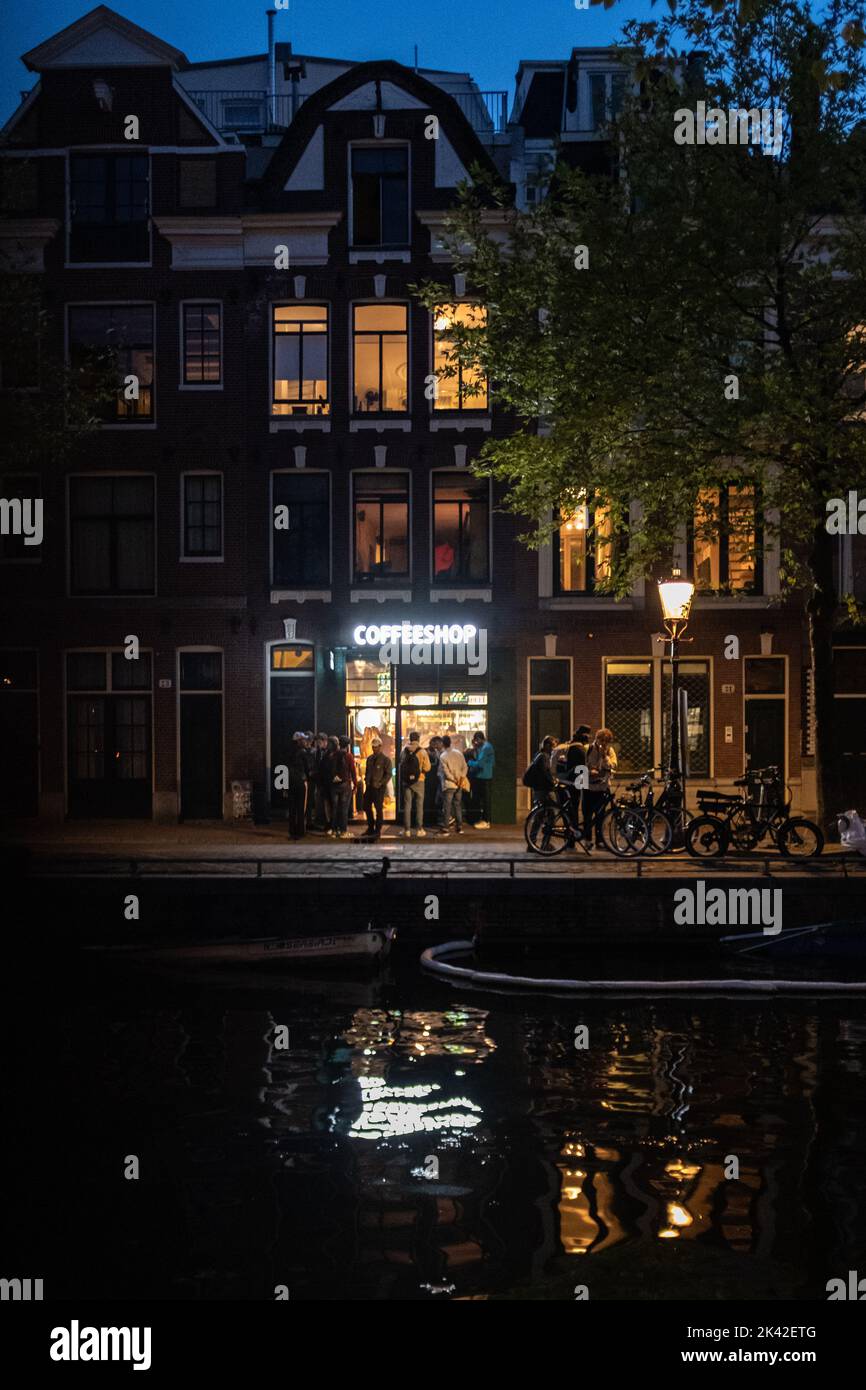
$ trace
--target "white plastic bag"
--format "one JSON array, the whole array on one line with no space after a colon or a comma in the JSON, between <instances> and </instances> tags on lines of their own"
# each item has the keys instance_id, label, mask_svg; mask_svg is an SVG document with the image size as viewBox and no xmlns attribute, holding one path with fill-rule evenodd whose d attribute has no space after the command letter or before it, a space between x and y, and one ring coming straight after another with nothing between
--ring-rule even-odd
<instances>
[{"instance_id":1,"label":"white plastic bag","mask_svg":"<svg viewBox=\"0 0 866 1390\"><path fill-rule=\"evenodd\" d=\"M866 856L866 827L856 811L857 810L848 810L837 818L837 823L843 847L848 850L854 850Z\"/></svg>"}]
</instances>

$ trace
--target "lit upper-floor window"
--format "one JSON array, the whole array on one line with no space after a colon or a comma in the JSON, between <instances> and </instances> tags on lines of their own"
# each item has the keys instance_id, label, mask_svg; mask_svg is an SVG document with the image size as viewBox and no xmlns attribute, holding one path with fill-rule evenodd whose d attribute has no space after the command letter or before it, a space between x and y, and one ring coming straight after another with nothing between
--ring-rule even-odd
<instances>
[{"instance_id":1,"label":"lit upper-floor window","mask_svg":"<svg viewBox=\"0 0 866 1390\"><path fill-rule=\"evenodd\" d=\"M409 407L408 372L408 307L403 304L379 303L353 306L353 408L355 413L406 413Z\"/></svg>"},{"instance_id":2,"label":"lit upper-floor window","mask_svg":"<svg viewBox=\"0 0 866 1390\"><path fill-rule=\"evenodd\" d=\"M70 156L69 165L69 261L77 263L146 263L150 260L149 226L149 158L146 153L129 154L87 154Z\"/></svg>"},{"instance_id":3,"label":"lit upper-floor window","mask_svg":"<svg viewBox=\"0 0 866 1390\"><path fill-rule=\"evenodd\" d=\"M117 373L118 387L116 396L103 411L103 423L148 423L154 417L154 306L147 304L88 304L68 306L68 339L70 364L77 371L83 389L99 381L107 363Z\"/></svg>"},{"instance_id":4,"label":"lit upper-floor window","mask_svg":"<svg viewBox=\"0 0 866 1390\"><path fill-rule=\"evenodd\" d=\"M582 503L571 513L563 518L554 539L555 592L562 594L585 594L594 592L599 585L610 578L614 549L618 539L614 534L611 509L603 506L591 507Z\"/></svg>"},{"instance_id":5,"label":"lit upper-floor window","mask_svg":"<svg viewBox=\"0 0 866 1390\"><path fill-rule=\"evenodd\" d=\"M751 484L729 484L723 488L702 489L697 499L693 525L689 528L687 572L693 574L697 593L761 592L763 584L761 557L759 510L755 487Z\"/></svg>"},{"instance_id":6,"label":"lit upper-floor window","mask_svg":"<svg viewBox=\"0 0 866 1390\"><path fill-rule=\"evenodd\" d=\"M433 318L433 334L434 340L433 363L437 394L434 398L434 410L451 412L473 410L486 410L488 406L488 384L485 374L473 365L464 365L459 358L459 343L455 329L480 329L486 324L486 311L484 307L470 302L460 302L455 304L436 306Z\"/></svg>"},{"instance_id":7,"label":"lit upper-floor window","mask_svg":"<svg viewBox=\"0 0 866 1390\"><path fill-rule=\"evenodd\" d=\"M382 469L371 473L355 473L353 479L354 540L354 582L368 582L378 579L405 579L409 577L409 473Z\"/></svg>"},{"instance_id":8,"label":"lit upper-floor window","mask_svg":"<svg viewBox=\"0 0 866 1390\"><path fill-rule=\"evenodd\" d=\"M437 584L466 582L485 583L489 580L489 481L461 470L433 472L433 582Z\"/></svg>"},{"instance_id":9,"label":"lit upper-floor window","mask_svg":"<svg viewBox=\"0 0 866 1390\"><path fill-rule=\"evenodd\" d=\"M357 248L372 247L406 247L409 242L409 146L378 145L374 146L353 146L351 150L351 229L352 245Z\"/></svg>"},{"instance_id":10,"label":"lit upper-floor window","mask_svg":"<svg viewBox=\"0 0 866 1390\"><path fill-rule=\"evenodd\" d=\"M182 343L183 349L182 384L188 386L203 386L216 387L222 385L222 307L219 303L187 302L182 305Z\"/></svg>"},{"instance_id":11,"label":"lit upper-floor window","mask_svg":"<svg viewBox=\"0 0 866 1390\"><path fill-rule=\"evenodd\" d=\"M326 305L304 304L274 305L272 331L272 415L326 415L330 412L329 391L329 367L328 309Z\"/></svg>"}]
</instances>

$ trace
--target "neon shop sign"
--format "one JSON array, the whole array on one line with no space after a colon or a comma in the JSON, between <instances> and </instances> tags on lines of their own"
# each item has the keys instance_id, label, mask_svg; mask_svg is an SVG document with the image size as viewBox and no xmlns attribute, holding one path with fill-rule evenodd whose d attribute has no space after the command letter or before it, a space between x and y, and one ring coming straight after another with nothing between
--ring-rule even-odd
<instances>
[{"instance_id":1,"label":"neon shop sign","mask_svg":"<svg viewBox=\"0 0 866 1390\"><path fill-rule=\"evenodd\" d=\"M468 667L473 675L484 675L487 670L487 631L470 624L415 624L407 621L396 625L360 625L354 628L353 639L357 647L379 647L379 659L383 664L425 666L455 665Z\"/></svg>"}]
</instances>

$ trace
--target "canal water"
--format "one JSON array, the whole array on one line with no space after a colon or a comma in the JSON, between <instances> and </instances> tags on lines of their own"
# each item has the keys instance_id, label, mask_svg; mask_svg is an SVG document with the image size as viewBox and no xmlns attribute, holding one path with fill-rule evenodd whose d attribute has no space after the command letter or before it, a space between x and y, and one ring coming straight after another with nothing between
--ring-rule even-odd
<instances>
[{"instance_id":1,"label":"canal water","mask_svg":"<svg viewBox=\"0 0 866 1390\"><path fill-rule=\"evenodd\" d=\"M421 974L413 955L378 981L98 969L90 960L51 979L25 979L5 1018L5 1263L45 1282L46 1297L189 1300L274 1299L277 1288L294 1300L440 1300L477 1297L573 1299L585 1288L592 1299L826 1299L826 1280L866 1266L866 1212L860 1199L866 1138L866 1005L855 1000L579 1000L465 992Z\"/></svg>"}]
</instances>

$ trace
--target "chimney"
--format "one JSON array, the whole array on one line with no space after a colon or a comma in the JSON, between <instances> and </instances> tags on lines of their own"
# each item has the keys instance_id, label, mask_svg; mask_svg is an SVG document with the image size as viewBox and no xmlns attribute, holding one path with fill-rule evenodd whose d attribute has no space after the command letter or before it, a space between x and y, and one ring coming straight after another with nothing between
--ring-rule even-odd
<instances>
[{"instance_id":1,"label":"chimney","mask_svg":"<svg viewBox=\"0 0 866 1390\"><path fill-rule=\"evenodd\" d=\"M275 33L274 29L276 10L272 8L266 11L268 30L268 120L269 130L276 127L276 77L275 54Z\"/></svg>"}]
</instances>

